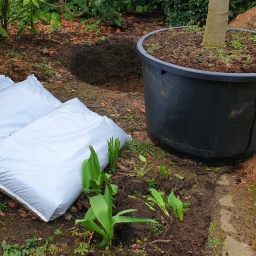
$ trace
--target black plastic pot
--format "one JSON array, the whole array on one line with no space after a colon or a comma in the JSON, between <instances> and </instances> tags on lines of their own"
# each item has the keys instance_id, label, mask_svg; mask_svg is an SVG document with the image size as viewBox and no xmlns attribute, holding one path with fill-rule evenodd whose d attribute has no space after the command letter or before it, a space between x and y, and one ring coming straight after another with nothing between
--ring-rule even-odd
<instances>
[{"instance_id":1,"label":"black plastic pot","mask_svg":"<svg viewBox=\"0 0 256 256\"><path fill-rule=\"evenodd\" d=\"M151 35L169 29L161 29L148 34L142 37L137 44L137 50L142 59L143 78L148 131L151 137L156 143L165 148L174 152L214 164L224 164L242 161L252 156L256 151L256 129L255 125L256 113L256 73L230 73L210 72L177 66L160 60L148 54L143 47L143 41Z\"/></svg>"}]
</instances>

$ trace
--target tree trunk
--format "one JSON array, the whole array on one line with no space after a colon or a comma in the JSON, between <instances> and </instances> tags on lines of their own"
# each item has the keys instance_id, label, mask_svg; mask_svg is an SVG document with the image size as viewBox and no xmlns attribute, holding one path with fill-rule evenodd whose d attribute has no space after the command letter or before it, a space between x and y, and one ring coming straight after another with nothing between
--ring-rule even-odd
<instances>
[{"instance_id":1,"label":"tree trunk","mask_svg":"<svg viewBox=\"0 0 256 256\"><path fill-rule=\"evenodd\" d=\"M229 0L210 0L209 2L208 9L208 13L206 23L205 31L203 39L203 46L208 46L221 47L225 46L226 33L227 29L228 18L229 8Z\"/></svg>"},{"instance_id":2,"label":"tree trunk","mask_svg":"<svg viewBox=\"0 0 256 256\"><path fill-rule=\"evenodd\" d=\"M7 31L8 25L8 18L9 4L9 0L5 0L4 2L3 11L3 17L2 24L3 28Z\"/></svg>"}]
</instances>

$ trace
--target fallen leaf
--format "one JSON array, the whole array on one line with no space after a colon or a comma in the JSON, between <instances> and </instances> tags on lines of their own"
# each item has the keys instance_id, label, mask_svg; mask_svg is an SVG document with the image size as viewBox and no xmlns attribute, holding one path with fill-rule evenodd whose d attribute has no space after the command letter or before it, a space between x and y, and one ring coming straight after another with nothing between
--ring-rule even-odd
<instances>
[{"instance_id":1,"label":"fallen leaf","mask_svg":"<svg viewBox=\"0 0 256 256\"><path fill-rule=\"evenodd\" d=\"M6 214L1 211L3 210L0 210L0 216L4 217L5 215Z\"/></svg>"},{"instance_id":2,"label":"fallen leaf","mask_svg":"<svg viewBox=\"0 0 256 256\"><path fill-rule=\"evenodd\" d=\"M83 207L87 209L89 208L89 206L87 198L82 194L81 194L77 202L77 206L78 210L79 210L81 211Z\"/></svg>"},{"instance_id":3,"label":"fallen leaf","mask_svg":"<svg viewBox=\"0 0 256 256\"><path fill-rule=\"evenodd\" d=\"M8 207L11 208L16 208L20 206L20 204L16 201L12 200L8 202Z\"/></svg>"},{"instance_id":4,"label":"fallen leaf","mask_svg":"<svg viewBox=\"0 0 256 256\"><path fill-rule=\"evenodd\" d=\"M134 245L131 245L131 249L140 249L141 247L141 245L136 244L132 244Z\"/></svg>"},{"instance_id":5,"label":"fallen leaf","mask_svg":"<svg viewBox=\"0 0 256 256\"><path fill-rule=\"evenodd\" d=\"M131 161L120 158L119 158L117 162L116 163L117 168L121 171L129 172L130 171L134 169L134 166L132 162Z\"/></svg>"},{"instance_id":6,"label":"fallen leaf","mask_svg":"<svg viewBox=\"0 0 256 256\"><path fill-rule=\"evenodd\" d=\"M105 107L107 104L105 102L101 102L99 105L102 107Z\"/></svg>"},{"instance_id":7,"label":"fallen leaf","mask_svg":"<svg viewBox=\"0 0 256 256\"><path fill-rule=\"evenodd\" d=\"M37 217L27 210L22 208L21 207L18 211L18 213L21 217L26 218L30 218L34 220L38 218Z\"/></svg>"},{"instance_id":8,"label":"fallen leaf","mask_svg":"<svg viewBox=\"0 0 256 256\"><path fill-rule=\"evenodd\" d=\"M44 54L47 54L51 56L57 53L57 51L55 50L51 50L45 49L41 52Z\"/></svg>"},{"instance_id":9,"label":"fallen leaf","mask_svg":"<svg viewBox=\"0 0 256 256\"><path fill-rule=\"evenodd\" d=\"M68 221L72 219L73 215L72 217L72 214L68 213L65 213L64 216L65 220L69 220Z\"/></svg>"}]
</instances>

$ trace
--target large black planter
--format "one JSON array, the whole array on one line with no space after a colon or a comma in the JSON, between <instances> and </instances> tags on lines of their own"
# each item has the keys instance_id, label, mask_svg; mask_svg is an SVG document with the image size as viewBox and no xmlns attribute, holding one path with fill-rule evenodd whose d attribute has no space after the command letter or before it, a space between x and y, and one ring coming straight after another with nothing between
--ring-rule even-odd
<instances>
[{"instance_id":1,"label":"large black planter","mask_svg":"<svg viewBox=\"0 0 256 256\"><path fill-rule=\"evenodd\" d=\"M187 68L171 64L157 59L146 52L143 47L143 41L153 34L168 29L161 29L148 34L142 37L137 44L137 50L142 59L143 78L145 97L145 101L148 131L152 139L159 145L175 152L214 164L224 164L242 161L252 156L256 151L256 129L255 125L256 113L256 73L244 74L210 72Z\"/></svg>"}]
</instances>

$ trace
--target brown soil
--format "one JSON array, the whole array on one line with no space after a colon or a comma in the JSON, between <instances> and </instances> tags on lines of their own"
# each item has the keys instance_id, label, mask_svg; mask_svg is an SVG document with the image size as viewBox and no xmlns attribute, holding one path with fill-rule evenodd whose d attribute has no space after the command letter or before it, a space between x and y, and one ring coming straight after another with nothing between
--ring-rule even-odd
<instances>
[{"instance_id":1,"label":"brown soil","mask_svg":"<svg viewBox=\"0 0 256 256\"><path fill-rule=\"evenodd\" d=\"M234 28L239 28L252 30L256 30L256 6L242 14L238 15L231 23L230 21L229 27Z\"/></svg>"},{"instance_id":2,"label":"brown soil","mask_svg":"<svg viewBox=\"0 0 256 256\"><path fill-rule=\"evenodd\" d=\"M176 256L203 255L216 255L216 249L208 245L208 232L212 219L212 215L215 210L214 197L216 181L221 173L230 173L237 175L234 179L237 185L242 184L243 165L224 166L220 168L206 166L188 159L179 158L164 151L152 144L147 134L146 127L142 80L140 70L140 60L137 56L135 42L144 34L156 29L164 27L163 17L157 14L149 17L128 15L125 19L125 26L122 30L110 27L104 28L98 33L84 32L85 28L81 23L62 21L62 29L50 35L47 26L38 26L40 33L34 37L28 34L17 40L12 37L1 43L0 62L1 73L6 74L17 82L25 79L27 75L34 73L47 89L63 102L72 98L77 97L92 110L100 114L109 116L123 129L133 137L134 143L124 148L120 158L117 171L114 175L113 180L120 188L115 200L115 212L125 209L132 208L138 209L134 216L155 218L159 222L159 226L140 224L127 224L117 226L114 241L114 246L107 251L99 250L95 246L101 239L95 234L87 232L83 233L81 227L75 225L75 219L82 218L87 210L88 202L86 198L82 196L74 204L76 211L71 209L62 217L49 223L45 223L35 218L22 207L3 194L0 194L0 203L7 203L7 208L0 215L0 242L5 240L9 244L24 244L26 240L36 237L39 246L43 246L49 240L46 252L36 255L75 255L74 250L82 243L90 243L90 253L81 255L170 255ZM168 217L155 205L153 211L146 205L144 196L150 195L148 189L152 186L169 194L173 188L176 194L184 203L188 202L192 205L186 210L184 221L180 221L172 214ZM242 222L244 240L252 246L255 242L255 238L251 238L255 229L251 220L246 228ZM136 171L144 166L138 159L138 154L143 154L147 159L147 168L152 168L141 178L136 178ZM248 207L252 205L252 200L245 194L245 205L241 212L244 217L249 216ZM167 178L160 177L158 167L162 164L168 166L169 174ZM100 40L103 36L108 37L105 41Z\"/></svg>"}]
</instances>

